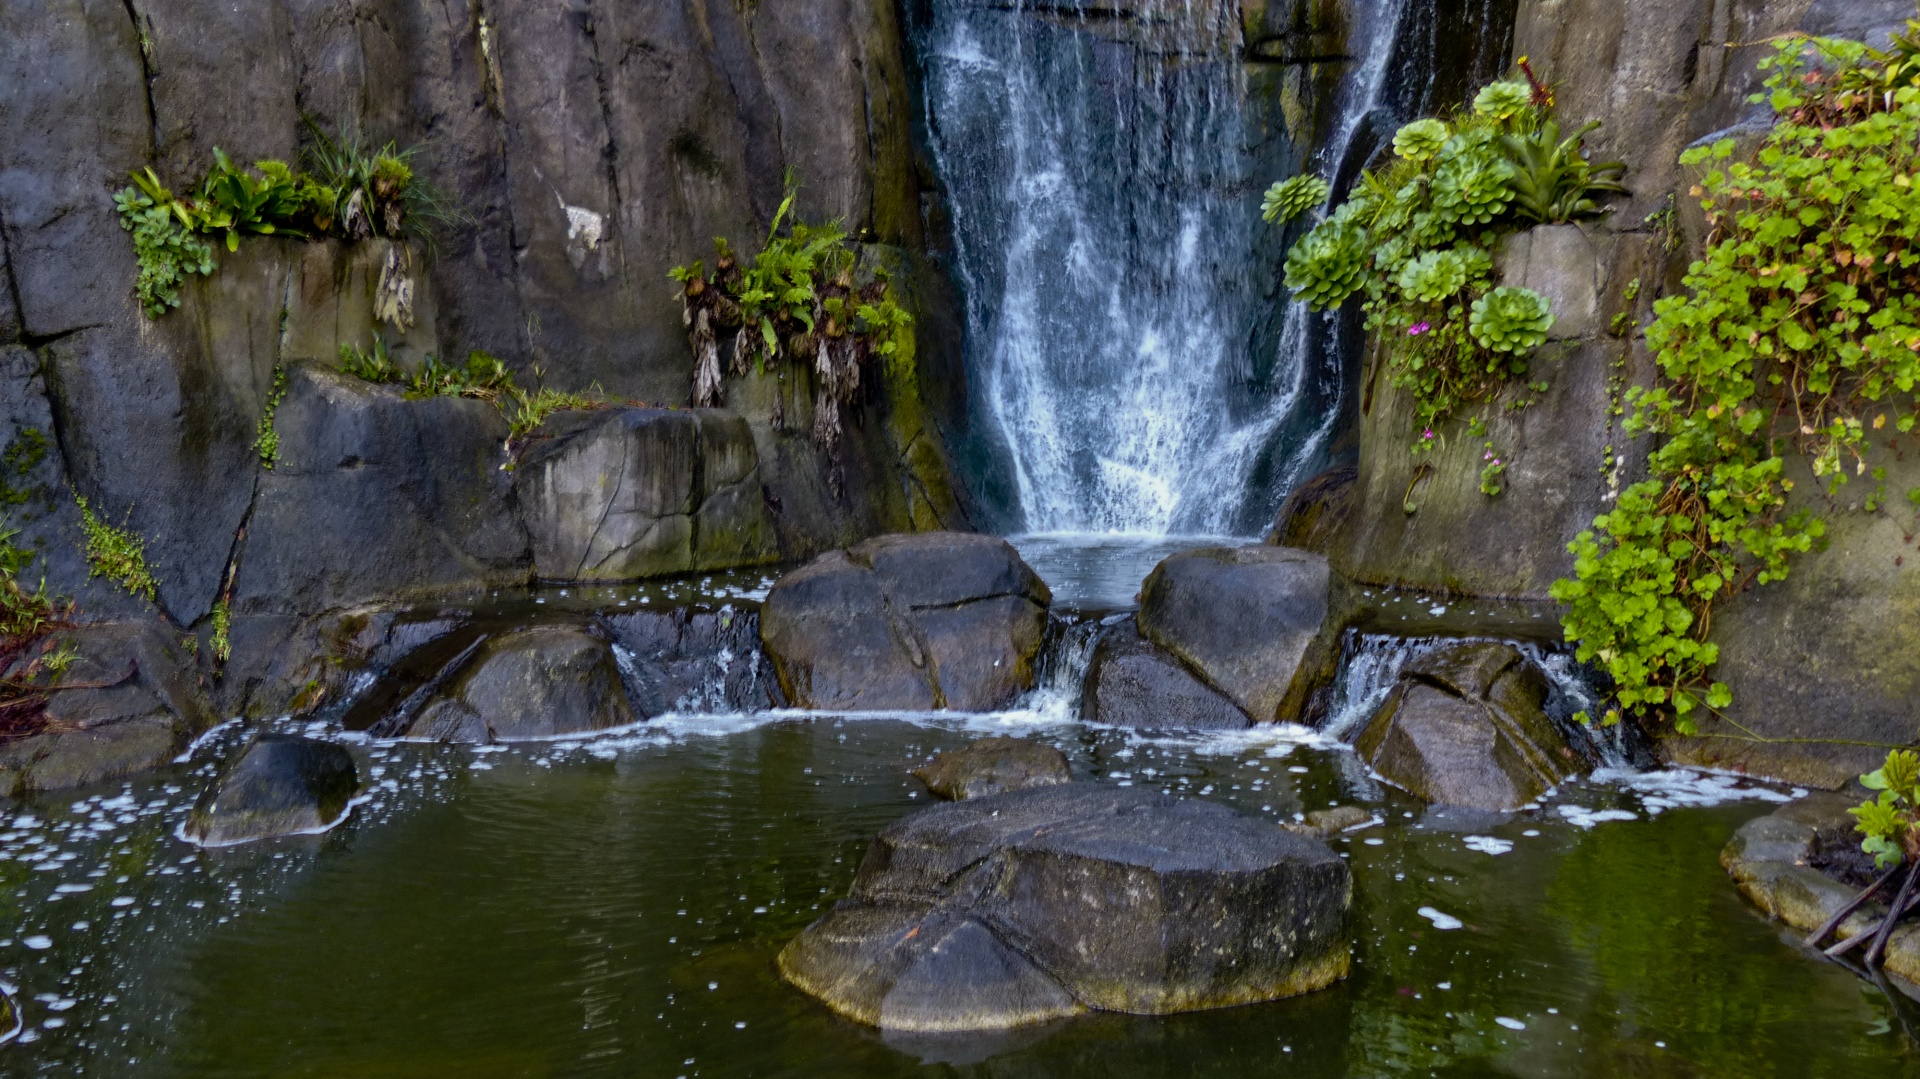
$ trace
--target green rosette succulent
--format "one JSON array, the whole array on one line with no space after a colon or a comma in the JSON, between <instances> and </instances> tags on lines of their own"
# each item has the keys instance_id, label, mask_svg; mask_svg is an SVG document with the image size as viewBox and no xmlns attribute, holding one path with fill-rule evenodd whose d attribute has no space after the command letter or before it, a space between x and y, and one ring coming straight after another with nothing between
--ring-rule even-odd
<instances>
[{"instance_id":1,"label":"green rosette succulent","mask_svg":"<svg viewBox=\"0 0 1920 1079\"><path fill-rule=\"evenodd\" d=\"M1288 255L1285 268L1285 283L1298 299L1305 301L1315 310L1323 310L1339 305L1361 287L1369 253L1368 233L1348 217L1336 216L1320 224L1294 245Z\"/></svg>"},{"instance_id":2,"label":"green rosette succulent","mask_svg":"<svg viewBox=\"0 0 1920 1079\"><path fill-rule=\"evenodd\" d=\"M1300 175L1274 184L1267 190L1263 199L1262 218L1269 223L1290 221L1324 202L1331 189L1326 181L1315 175Z\"/></svg>"},{"instance_id":3,"label":"green rosette succulent","mask_svg":"<svg viewBox=\"0 0 1920 1079\"><path fill-rule=\"evenodd\" d=\"M1527 83L1514 81L1496 81L1483 88L1475 97L1472 108L1477 116L1496 121L1506 121L1520 114L1530 107L1532 102L1532 89Z\"/></svg>"},{"instance_id":4,"label":"green rosette succulent","mask_svg":"<svg viewBox=\"0 0 1920 1079\"><path fill-rule=\"evenodd\" d=\"M1435 211L1447 222L1464 226L1484 225L1505 211L1514 198L1511 182L1514 173L1513 166L1503 159L1484 142L1455 139L1449 141L1446 155L1436 170L1432 185L1432 200Z\"/></svg>"},{"instance_id":5,"label":"green rosette succulent","mask_svg":"<svg viewBox=\"0 0 1920 1079\"><path fill-rule=\"evenodd\" d=\"M1397 132L1393 139L1393 149L1398 156L1414 162L1424 162L1437 155L1446 143L1451 133L1447 125L1441 120L1430 118L1408 123Z\"/></svg>"},{"instance_id":6,"label":"green rosette succulent","mask_svg":"<svg viewBox=\"0 0 1920 1079\"><path fill-rule=\"evenodd\" d=\"M1468 332L1481 345L1496 352L1513 353L1533 349L1545 341L1554 320L1548 299L1538 293L1525 288L1501 287L1493 290L1472 303Z\"/></svg>"},{"instance_id":7,"label":"green rosette succulent","mask_svg":"<svg viewBox=\"0 0 1920 1079\"><path fill-rule=\"evenodd\" d=\"M1458 293L1467 283L1469 276L1467 260L1457 248L1426 252L1406 262L1397 276L1396 283L1406 297L1419 303L1437 303Z\"/></svg>"}]
</instances>

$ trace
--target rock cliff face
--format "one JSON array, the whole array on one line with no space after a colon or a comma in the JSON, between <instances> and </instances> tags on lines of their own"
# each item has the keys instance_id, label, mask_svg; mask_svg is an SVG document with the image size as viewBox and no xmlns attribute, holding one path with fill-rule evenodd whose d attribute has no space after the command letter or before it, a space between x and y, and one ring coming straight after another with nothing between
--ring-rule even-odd
<instances>
[{"instance_id":1,"label":"rock cliff face","mask_svg":"<svg viewBox=\"0 0 1920 1079\"><path fill-rule=\"evenodd\" d=\"M1631 192L1595 223L1533 230L1510 240L1500 265L1504 278L1552 295L1561 321L1528 375L1551 384L1530 408L1495 415L1488 436L1512 455L1504 494L1492 499L1480 493L1481 441L1458 436L1431 454L1413 455L1413 407L1370 356L1363 370L1357 472L1331 472L1292 500L1276 531L1277 539L1326 551L1336 569L1362 582L1544 600L1550 583L1574 570L1566 543L1642 474L1647 447L1625 437L1616 407L1626 386L1651 382L1654 367L1642 335L1656 297L1678 289L1687 264L1700 252L1699 217L1679 155L1690 144L1765 115L1746 101L1759 82L1756 65L1781 35L1794 31L1872 39L1914 13L1905 0L1678 0L1625 4L1601 0L1520 0L1512 48L1555 84L1558 113L1569 121L1604 120L1589 144L1593 160L1624 159ZM1733 685L1732 725L1707 724L1707 738L1667 747L1681 759L1742 768L1828 786L1845 782L1882 751L1838 741L1905 742L1913 738L1911 701L1920 688L1920 666L1912 663L1920 574L1905 565L1911 530L1860 511L1855 490L1833 503L1802 475L1799 499L1829 520L1829 547L1798 559L1787 582L1754 589L1720 606L1713 630L1723 654L1717 675ZM1904 490L1920 482L1901 445L1884 448L1888 490Z\"/></svg>"},{"instance_id":2,"label":"rock cliff face","mask_svg":"<svg viewBox=\"0 0 1920 1079\"><path fill-rule=\"evenodd\" d=\"M313 614L415 591L527 581L531 575L609 577L796 558L887 530L966 527L936 420L920 393L957 378L938 281L919 271L923 243L903 44L891 0L820 0L764 6L721 3L422 4L416 0L276 0L235 5L198 0L61 0L0 6L0 282L0 443L46 451L7 480L32 503L18 515L55 591L76 596L83 618L165 617L179 627L203 626L222 599L238 619ZM685 419L689 461L666 454L677 503L617 508L628 531L659 534L612 539L568 513L608 514L608 498L506 472L506 421L484 401L416 400L333 373L340 345L372 343L375 285L388 259L408 268L414 295L411 327L386 331L401 367L484 349L508 362L521 383L684 407L692 366L670 266L711 254L711 237L763 235L782 200L788 171L801 184L796 211L811 221L838 217L872 257L891 261L922 332L852 413L838 473L799 422L770 426L768 377L728 386L734 412ZM470 216L427 248L250 237L207 278L189 278L178 310L151 321L135 305L133 251L110 196L147 165L177 191L196 183L220 147L239 161L298 158L310 120L371 145L419 146L415 167ZM86 577L70 489L141 536L160 590L151 607ZM279 371L287 375L278 467L264 469L254 443ZM676 523L697 538L703 516L743 522L738 543L666 537ZM604 441L571 425L545 453L550 462ZM798 367L783 391L804 402L809 375Z\"/></svg>"}]
</instances>

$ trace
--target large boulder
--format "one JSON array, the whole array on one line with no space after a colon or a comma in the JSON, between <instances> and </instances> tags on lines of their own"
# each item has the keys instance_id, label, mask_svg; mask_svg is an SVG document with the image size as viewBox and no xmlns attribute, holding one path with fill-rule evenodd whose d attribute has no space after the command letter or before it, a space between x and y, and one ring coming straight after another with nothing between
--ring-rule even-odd
<instances>
[{"instance_id":1,"label":"large boulder","mask_svg":"<svg viewBox=\"0 0 1920 1079\"><path fill-rule=\"evenodd\" d=\"M187 637L156 622L95 624L57 633L13 663L5 678L25 685L43 702L29 727L36 732L0 746L0 793L12 796L88 784L127 775L164 763L214 721L187 643ZM45 659L63 653L73 657L57 675L46 672Z\"/></svg>"},{"instance_id":2,"label":"large boulder","mask_svg":"<svg viewBox=\"0 0 1920 1079\"><path fill-rule=\"evenodd\" d=\"M1080 713L1082 720L1109 725L1161 729L1235 729L1248 727L1252 721L1233 701L1200 680L1175 657L1140 637L1135 625L1127 623L1110 628L1095 646L1084 682Z\"/></svg>"},{"instance_id":3,"label":"large boulder","mask_svg":"<svg viewBox=\"0 0 1920 1079\"><path fill-rule=\"evenodd\" d=\"M1550 787L1583 771L1587 763L1560 733L1543 709L1550 689L1542 672L1511 644L1470 641L1441 646L1411 661L1356 743L1356 750L1381 777L1428 801L1498 811L1511 810L1534 801Z\"/></svg>"},{"instance_id":4,"label":"large boulder","mask_svg":"<svg viewBox=\"0 0 1920 1079\"><path fill-rule=\"evenodd\" d=\"M539 626L511 632L482 641L462 668L408 726L405 737L451 742L490 743L586 733L630 724L636 719L625 694L614 655L607 641L585 630L569 626Z\"/></svg>"},{"instance_id":5,"label":"large boulder","mask_svg":"<svg viewBox=\"0 0 1920 1079\"><path fill-rule=\"evenodd\" d=\"M266 613L312 613L400 597L528 581L531 569L527 539L514 508L503 447L510 429L499 409L485 401L452 397L409 399L396 387L372 384L321 366L298 366L289 373L285 398L273 416L280 449L275 468L262 474L234 581L233 612L240 617Z\"/></svg>"},{"instance_id":6,"label":"large boulder","mask_svg":"<svg viewBox=\"0 0 1920 1079\"><path fill-rule=\"evenodd\" d=\"M537 574L548 579L623 580L661 574L777 561L780 549L766 506L752 433L743 417L718 412L628 408L572 413L547 422L538 440L516 465L515 486L531 539Z\"/></svg>"},{"instance_id":7,"label":"large boulder","mask_svg":"<svg viewBox=\"0 0 1920 1079\"><path fill-rule=\"evenodd\" d=\"M874 839L847 899L801 934L778 957L783 976L850 1019L895 1030L932 1032L1012 1027L1092 1009L1158 1014L1243 1004L1309 992L1344 977L1352 961L1345 931L1352 890L1348 866L1326 846L1219 805L1136 789L1070 783L941 805L895 822Z\"/></svg>"},{"instance_id":8,"label":"large boulder","mask_svg":"<svg viewBox=\"0 0 1920 1079\"><path fill-rule=\"evenodd\" d=\"M1233 548L1207 548L1181 552L1162 561L1144 581L1137 620L1141 636L1181 660L1257 722L1290 721L1301 715L1312 687L1330 673L1336 657L1331 633L1326 631L1334 581L1326 557L1290 548L1256 545Z\"/></svg>"},{"instance_id":9,"label":"large boulder","mask_svg":"<svg viewBox=\"0 0 1920 1079\"><path fill-rule=\"evenodd\" d=\"M1034 685L1034 664L1044 635L1051 594L1043 582L1002 538L962 533L938 532L883 536L823 556L779 580L761 607L761 636L787 700L796 707L830 710L990 710L1007 706Z\"/></svg>"},{"instance_id":10,"label":"large boulder","mask_svg":"<svg viewBox=\"0 0 1920 1079\"><path fill-rule=\"evenodd\" d=\"M190 811L185 827L186 836L206 846L226 846L277 836L314 833L329 829L345 818L358 785L357 769L350 753L341 745L295 736L263 733L247 746Z\"/></svg>"},{"instance_id":11,"label":"large boulder","mask_svg":"<svg viewBox=\"0 0 1920 1079\"><path fill-rule=\"evenodd\" d=\"M944 753L912 771L939 798L954 800L982 797L1017 790L1068 783L1072 780L1068 760L1060 750L1031 740L1005 737L989 737L972 743L963 748Z\"/></svg>"}]
</instances>

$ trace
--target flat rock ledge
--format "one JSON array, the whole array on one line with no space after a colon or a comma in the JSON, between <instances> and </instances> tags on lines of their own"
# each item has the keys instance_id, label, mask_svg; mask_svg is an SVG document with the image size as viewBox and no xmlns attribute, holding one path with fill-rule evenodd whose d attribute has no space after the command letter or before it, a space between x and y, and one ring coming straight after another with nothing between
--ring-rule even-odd
<instances>
[{"instance_id":1,"label":"flat rock ledge","mask_svg":"<svg viewBox=\"0 0 1920 1079\"><path fill-rule=\"evenodd\" d=\"M1723 850L1720 860L1743 896L1768 915L1806 933L1822 925L1866 886L1846 883L1817 868L1840 852L1857 849L1858 835L1846 810L1860 800L1835 793L1817 792L1743 824ZM1909 982L1920 983L1920 926L1909 920L1894 930L1885 953L1884 970ZM1870 901L1840 924L1828 944L1869 932L1887 911L1884 902Z\"/></svg>"},{"instance_id":2,"label":"flat rock ledge","mask_svg":"<svg viewBox=\"0 0 1920 1079\"><path fill-rule=\"evenodd\" d=\"M788 980L846 1018L890 1030L929 1033L1012 1028L1096 1010L1159 1015L1245 1004L1307 993L1343 978L1352 964L1346 927L1352 892L1349 866L1325 845L1212 803L1137 789L1066 783L939 805L893 823L873 840L849 895L780 952L779 969Z\"/></svg>"}]
</instances>

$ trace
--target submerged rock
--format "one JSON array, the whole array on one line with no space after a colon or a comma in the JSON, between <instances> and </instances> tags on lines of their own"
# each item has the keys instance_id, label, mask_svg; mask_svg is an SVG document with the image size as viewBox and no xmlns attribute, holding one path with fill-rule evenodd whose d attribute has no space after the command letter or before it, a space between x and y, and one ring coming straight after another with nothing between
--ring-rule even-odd
<instances>
[{"instance_id":1,"label":"submerged rock","mask_svg":"<svg viewBox=\"0 0 1920 1079\"><path fill-rule=\"evenodd\" d=\"M1329 636L1322 631L1328 615L1333 579L1324 556L1289 548L1257 545L1185 551L1163 560L1143 582L1138 623L1141 636L1180 659L1257 722L1294 719L1302 712L1310 690L1335 659Z\"/></svg>"},{"instance_id":2,"label":"submerged rock","mask_svg":"<svg viewBox=\"0 0 1920 1079\"><path fill-rule=\"evenodd\" d=\"M190 811L185 828L188 837L208 846L226 846L270 837L318 832L334 826L344 817L358 785L357 771L350 753L341 745L288 735L262 734L250 743Z\"/></svg>"},{"instance_id":3,"label":"submerged rock","mask_svg":"<svg viewBox=\"0 0 1920 1079\"><path fill-rule=\"evenodd\" d=\"M782 578L770 592L759 614L762 640L788 702L797 707L827 710L989 710L1005 707L1034 684L1034 665L1045 631L1050 591L1007 542L996 537L963 533L939 532L883 536L821 557Z\"/></svg>"},{"instance_id":4,"label":"submerged rock","mask_svg":"<svg viewBox=\"0 0 1920 1079\"><path fill-rule=\"evenodd\" d=\"M1165 729L1236 729L1248 727L1252 721L1234 702L1199 679L1175 657L1141 637L1135 627L1130 624L1112 627L1096 645L1085 679L1080 710L1082 720L1118 726Z\"/></svg>"},{"instance_id":5,"label":"submerged rock","mask_svg":"<svg viewBox=\"0 0 1920 1079\"><path fill-rule=\"evenodd\" d=\"M483 642L466 666L408 727L403 737L467 743L510 741L582 733L626 725L635 721L610 644L586 630L567 626L542 626L518 630Z\"/></svg>"},{"instance_id":6,"label":"submerged rock","mask_svg":"<svg viewBox=\"0 0 1920 1079\"><path fill-rule=\"evenodd\" d=\"M1512 645L1495 642L1462 642L1436 648L1410 662L1357 741L1356 750L1383 778L1430 802L1492 810L1512 810L1533 801L1552 786L1585 770L1587 762L1570 746L1543 709L1549 690L1544 674Z\"/></svg>"},{"instance_id":7,"label":"submerged rock","mask_svg":"<svg viewBox=\"0 0 1920 1079\"><path fill-rule=\"evenodd\" d=\"M975 798L1006 792L1068 783L1072 780L1067 758L1060 750L1031 740L1005 737L989 737L970 744L964 748L941 754L929 763L911 770L911 774L922 780L936 796L951 800Z\"/></svg>"},{"instance_id":8,"label":"submerged rock","mask_svg":"<svg viewBox=\"0 0 1920 1079\"><path fill-rule=\"evenodd\" d=\"M1297 834L1326 838L1376 823L1379 819L1373 811L1359 806L1337 806L1304 814L1304 820L1281 825L1287 830Z\"/></svg>"},{"instance_id":9,"label":"submerged rock","mask_svg":"<svg viewBox=\"0 0 1920 1079\"><path fill-rule=\"evenodd\" d=\"M1218 805L1143 790L1069 783L936 806L892 824L873 841L846 900L803 932L778 957L783 976L849 1019L897 1030L933 1032L1011 1027L1094 1009L1159 1015L1274 999L1321 988L1344 976L1352 962L1344 928L1352 894L1349 867L1327 847Z\"/></svg>"}]
</instances>

